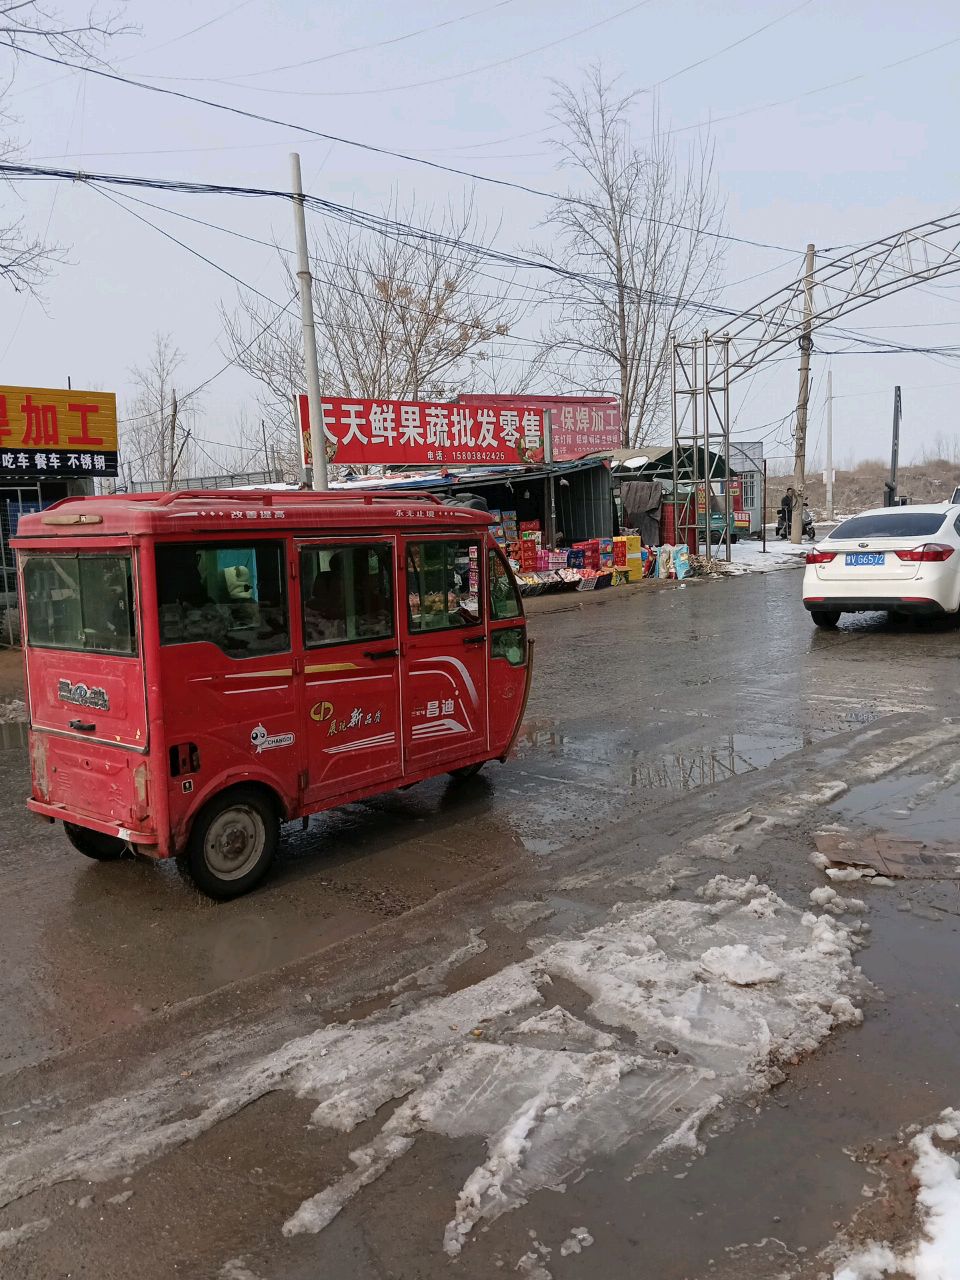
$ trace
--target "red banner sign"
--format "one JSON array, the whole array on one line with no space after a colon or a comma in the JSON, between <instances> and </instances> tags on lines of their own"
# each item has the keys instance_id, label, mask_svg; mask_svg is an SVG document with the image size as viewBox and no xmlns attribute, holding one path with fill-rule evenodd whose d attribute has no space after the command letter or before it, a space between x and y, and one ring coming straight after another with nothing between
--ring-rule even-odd
<instances>
[{"instance_id":1,"label":"red banner sign","mask_svg":"<svg viewBox=\"0 0 960 1280\"><path fill-rule=\"evenodd\" d=\"M613 451L622 447L622 422L619 401L614 396L577 397L533 395L525 398L525 403L551 412L553 455L555 462L578 459L594 453ZM492 406L507 402L508 397L493 395L474 395L466 394L459 397L459 403Z\"/></svg>"},{"instance_id":2,"label":"red banner sign","mask_svg":"<svg viewBox=\"0 0 960 1280\"><path fill-rule=\"evenodd\" d=\"M495 405L478 406L442 403L371 400L336 397L322 399L322 413L329 460L338 464L364 465L379 464L433 466L506 465L526 464L543 461L543 408L514 401ZM311 465L309 405L305 394L298 397L304 461Z\"/></svg>"}]
</instances>

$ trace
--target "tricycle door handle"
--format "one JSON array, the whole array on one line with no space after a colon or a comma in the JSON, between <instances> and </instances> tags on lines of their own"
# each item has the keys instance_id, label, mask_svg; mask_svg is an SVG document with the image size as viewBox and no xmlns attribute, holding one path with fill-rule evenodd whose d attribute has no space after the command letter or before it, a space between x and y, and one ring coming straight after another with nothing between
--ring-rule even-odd
<instances>
[{"instance_id":1,"label":"tricycle door handle","mask_svg":"<svg viewBox=\"0 0 960 1280\"><path fill-rule=\"evenodd\" d=\"M487 636L481 635L480 636L470 637L465 637L463 643L466 645L484 644Z\"/></svg>"},{"instance_id":2,"label":"tricycle door handle","mask_svg":"<svg viewBox=\"0 0 960 1280\"><path fill-rule=\"evenodd\" d=\"M363 656L368 659L374 661L392 658L399 657L399 649L391 649L380 651L365 651Z\"/></svg>"},{"instance_id":3,"label":"tricycle door handle","mask_svg":"<svg viewBox=\"0 0 960 1280\"><path fill-rule=\"evenodd\" d=\"M82 721L78 719L68 721L68 727L76 731L83 732L91 732L95 731L96 727L95 723Z\"/></svg>"}]
</instances>

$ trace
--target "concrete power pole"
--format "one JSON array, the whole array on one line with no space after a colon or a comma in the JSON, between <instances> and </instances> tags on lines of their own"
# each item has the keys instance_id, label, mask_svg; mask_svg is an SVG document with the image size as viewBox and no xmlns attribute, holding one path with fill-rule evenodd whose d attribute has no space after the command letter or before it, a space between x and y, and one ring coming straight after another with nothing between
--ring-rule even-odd
<instances>
[{"instance_id":1,"label":"concrete power pole","mask_svg":"<svg viewBox=\"0 0 960 1280\"><path fill-rule=\"evenodd\" d=\"M890 479L884 483L884 506L893 506L897 504L898 496L898 468L899 444L902 406L900 386L895 386Z\"/></svg>"},{"instance_id":2,"label":"concrete power pole","mask_svg":"<svg viewBox=\"0 0 960 1280\"><path fill-rule=\"evenodd\" d=\"M808 243L805 262L803 326L799 341L800 349L800 376L795 429L794 503L791 532L791 543L800 544L802 537L802 522L805 491L805 462L808 408L810 388L809 384L810 358L812 349L813 281L815 266L815 246Z\"/></svg>"},{"instance_id":3,"label":"concrete power pole","mask_svg":"<svg viewBox=\"0 0 960 1280\"><path fill-rule=\"evenodd\" d=\"M178 456L176 450L176 434L178 411L177 392L173 388L172 392L169 425L169 464L167 476L167 490L173 490Z\"/></svg>"},{"instance_id":4,"label":"concrete power pole","mask_svg":"<svg viewBox=\"0 0 960 1280\"><path fill-rule=\"evenodd\" d=\"M834 491L832 403L833 399L832 384L832 370L828 369L827 374L826 442L826 469L825 476L826 498L826 519L831 522L834 518Z\"/></svg>"},{"instance_id":5,"label":"concrete power pole","mask_svg":"<svg viewBox=\"0 0 960 1280\"><path fill-rule=\"evenodd\" d=\"M304 359L310 422L310 436L312 460L312 486L315 491L323 491L328 489L327 465L321 403L318 358L313 307L312 280L309 264L300 157L297 152L290 155L298 265L297 274L301 307Z\"/></svg>"}]
</instances>

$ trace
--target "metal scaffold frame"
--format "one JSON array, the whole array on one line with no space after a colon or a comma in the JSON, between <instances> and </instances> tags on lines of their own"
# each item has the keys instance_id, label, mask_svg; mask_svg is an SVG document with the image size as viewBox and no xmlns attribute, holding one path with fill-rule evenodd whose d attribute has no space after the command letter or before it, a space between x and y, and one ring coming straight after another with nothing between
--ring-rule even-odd
<instances>
[{"instance_id":1,"label":"metal scaffold frame","mask_svg":"<svg viewBox=\"0 0 960 1280\"><path fill-rule=\"evenodd\" d=\"M703 542L705 555L712 555L710 516L717 481L722 479L724 527L718 542L729 562L731 555L731 511L727 461L730 455L730 339L726 333L717 336L705 331L700 339L673 342L672 411L673 502L675 514L676 542L687 545L699 555Z\"/></svg>"},{"instance_id":2,"label":"metal scaffold frame","mask_svg":"<svg viewBox=\"0 0 960 1280\"><path fill-rule=\"evenodd\" d=\"M960 210L833 256L815 254L809 245L806 266L793 282L726 322L722 333L706 333L700 338L673 338L672 427L674 457L674 501L678 500L680 457L687 446L692 449L690 465L695 474L713 437L723 450L725 472L730 442L730 388L734 382L793 345L805 346L808 365L813 334L851 312L910 287L960 271ZM700 530L696 512L686 504L676 507L676 538L700 549ZM794 484L802 505L805 483L804 431L801 426L798 439ZM809 388L806 372L802 369L798 417L804 424ZM725 508L729 515L729 486L725 484ZM710 488L710 475L704 477L705 497ZM730 557L729 517L725 536ZM707 524L707 553L710 548Z\"/></svg>"}]
</instances>

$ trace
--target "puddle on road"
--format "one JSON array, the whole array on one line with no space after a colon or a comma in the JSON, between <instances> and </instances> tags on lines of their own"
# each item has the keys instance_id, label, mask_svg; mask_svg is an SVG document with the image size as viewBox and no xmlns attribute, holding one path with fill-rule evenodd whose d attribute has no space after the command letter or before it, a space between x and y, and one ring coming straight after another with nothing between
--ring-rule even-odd
<instances>
[{"instance_id":1,"label":"puddle on road","mask_svg":"<svg viewBox=\"0 0 960 1280\"><path fill-rule=\"evenodd\" d=\"M873 782L853 785L847 793L832 804L831 808L844 822L861 824L880 829L897 836L924 841L950 842L956 839L960 848L960 782L945 775L919 772L893 776Z\"/></svg>"},{"instance_id":2,"label":"puddle on road","mask_svg":"<svg viewBox=\"0 0 960 1280\"><path fill-rule=\"evenodd\" d=\"M6 750L25 749L27 744L27 724L21 720L12 722L0 722L0 751Z\"/></svg>"},{"instance_id":3,"label":"puddle on road","mask_svg":"<svg viewBox=\"0 0 960 1280\"><path fill-rule=\"evenodd\" d=\"M523 727L517 742L516 758L529 767L558 765L593 781L610 790L639 789L687 792L761 769L793 753L810 747L823 733L804 732L773 734L743 732L721 735L708 742L694 742L671 751L658 753L631 748L624 742L625 734L572 734L554 721L533 721Z\"/></svg>"}]
</instances>

